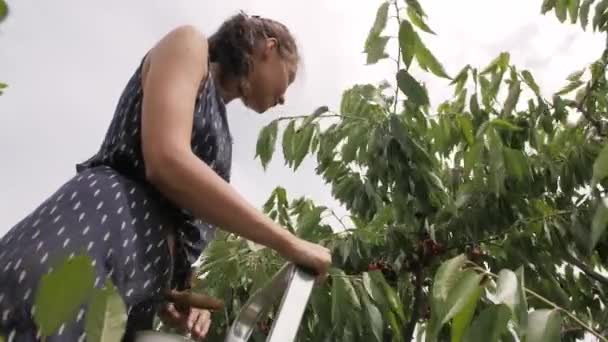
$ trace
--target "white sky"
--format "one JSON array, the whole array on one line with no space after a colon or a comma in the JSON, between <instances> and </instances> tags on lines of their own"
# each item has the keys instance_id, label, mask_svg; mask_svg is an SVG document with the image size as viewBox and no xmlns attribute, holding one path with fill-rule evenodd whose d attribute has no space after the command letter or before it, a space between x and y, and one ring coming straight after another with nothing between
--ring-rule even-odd
<instances>
[{"instance_id":1,"label":"white sky","mask_svg":"<svg viewBox=\"0 0 608 342\"><path fill-rule=\"evenodd\" d=\"M298 81L288 92L287 105L261 117L248 111L236 102L229 106L229 119L235 142L232 184L248 199L259 207L276 185L285 186L291 196L306 194L323 204L335 206L328 189L313 171L314 163L308 160L296 174L283 167L280 151L266 173L253 158L259 129L278 115L299 115L309 113L321 104L336 108L343 90L357 82L373 82L393 78L392 63L388 62L372 67L364 67L363 43L380 1L360 0L259 1L231 0L216 2L187 0L146 0L89 2L61 0L47 1L20 0L10 1L11 15L0 26L0 80L11 85L0 99L0 235L2 235L75 173L74 164L91 156L100 145L122 88L144 54L158 38L176 25L187 23L194 24L209 35L226 18L240 9L277 19L287 24L296 36L303 52L305 67ZM422 35L427 44L453 76L466 63L482 67L503 50L510 50L514 64L530 69L547 94L561 87L565 76L596 58L602 50L602 37L581 31L580 26L560 24L553 16L540 16L540 1L524 0L464 0L460 1L424 0L423 5L429 16L429 24L439 36ZM445 81L422 76L428 83L434 104L452 93Z\"/></svg>"}]
</instances>

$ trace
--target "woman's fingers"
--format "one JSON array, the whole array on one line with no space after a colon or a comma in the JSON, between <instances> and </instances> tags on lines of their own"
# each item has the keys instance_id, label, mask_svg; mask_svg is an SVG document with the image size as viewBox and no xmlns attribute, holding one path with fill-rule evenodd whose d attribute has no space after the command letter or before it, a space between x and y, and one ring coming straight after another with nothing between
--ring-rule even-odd
<instances>
[{"instance_id":1,"label":"woman's fingers","mask_svg":"<svg viewBox=\"0 0 608 342\"><path fill-rule=\"evenodd\" d=\"M205 310L201 310L199 313L197 320L195 324L193 332L197 338L203 340L201 339L205 338L208 332L211 321L211 316L209 311Z\"/></svg>"},{"instance_id":2,"label":"woman's fingers","mask_svg":"<svg viewBox=\"0 0 608 342\"><path fill-rule=\"evenodd\" d=\"M193 331L200 316L200 311L198 310L191 310L190 314L187 319L187 330L192 332Z\"/></svg>"},{"instance_id":3,"label":"woman's fingers","mask_svg":"<svg viewBox=\"0 0 608 342\"><path fill-rule=\"evenodd\" d=\"M202 338L205 338L207 335L209 331L211 323L211 317L210 312L207 312L208 318L209 319L204 320L202 326L201 330L201 334Z\"/></svg>"},{"instance_id":4,"label":"woman's fingers","mask_svg":"<svg viewBox=\"0 0 608 342\"><path fill-rule=\"evenodd\" d=\"M173 322L177 322L181 317L182 316L177 310L173 304L174 303L167 303L169 304L165 305L161 311L161 316L170 320Z\"/></svg>"}]
</instances>

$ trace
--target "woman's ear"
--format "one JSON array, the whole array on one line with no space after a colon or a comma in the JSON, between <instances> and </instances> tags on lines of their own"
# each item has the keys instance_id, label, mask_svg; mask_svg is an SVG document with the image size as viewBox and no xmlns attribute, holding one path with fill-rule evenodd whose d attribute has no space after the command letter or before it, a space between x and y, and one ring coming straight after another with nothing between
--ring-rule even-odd
<instances>
[{"instance_id":1,"label":"woman's ear","mask_svg":"<svg viewBox=\"0 0 608 342\"><path fill-rule=\"evenodd\" d=\"M266 39L266 47L265 51L267 55L272 52L274 52L272 51L278 49L278 41L276 38L272 37Z\"/></svg>"}]
</instances>

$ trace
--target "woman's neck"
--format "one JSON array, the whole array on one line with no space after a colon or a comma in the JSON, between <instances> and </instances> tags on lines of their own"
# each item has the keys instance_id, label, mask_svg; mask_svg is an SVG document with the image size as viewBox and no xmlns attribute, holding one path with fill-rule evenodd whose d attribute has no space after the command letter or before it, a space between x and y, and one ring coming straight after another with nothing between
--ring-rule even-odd
<instances>
[{"instance_id":1,"label":"woman's neck","mask_svg":"<svg viewBox=\"0 0 608 342\"><path fill-rule=\"evenodd\" d=\"M227 104L233 100L240 97L238 82L236 80L228 78L224 78L222 72L221 67L218 63L212 62L210 65L210 70L213 80L217 87L224 102Z\"/></svg>"}]
</instances>

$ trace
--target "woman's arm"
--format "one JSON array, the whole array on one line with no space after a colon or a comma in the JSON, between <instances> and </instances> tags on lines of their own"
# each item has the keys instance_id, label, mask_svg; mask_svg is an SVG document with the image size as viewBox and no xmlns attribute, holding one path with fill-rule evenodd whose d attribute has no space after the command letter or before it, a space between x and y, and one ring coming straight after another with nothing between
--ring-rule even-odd
<instances>
[{"instance_id":1,"label":"woman's arm","mask_svg":"<svg viewBox=\"0 0 608 342\"><path fill-rule=\"evenodd\" d=\"M169 33L148 54L143 73L142 146L148 180L154 185L168 198L181 207L191 210L194 215L233 233L273 249L285 256L293 255L294 251L303 245L298 239L247 202L226 182L192 152L190 144L195 100L200 84L208 75L207 64L208 53L206 40L194 27L182 26Z\"/></svg>"}]
</instances>

